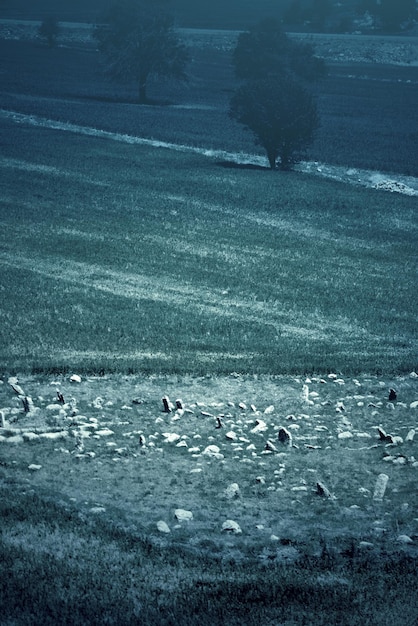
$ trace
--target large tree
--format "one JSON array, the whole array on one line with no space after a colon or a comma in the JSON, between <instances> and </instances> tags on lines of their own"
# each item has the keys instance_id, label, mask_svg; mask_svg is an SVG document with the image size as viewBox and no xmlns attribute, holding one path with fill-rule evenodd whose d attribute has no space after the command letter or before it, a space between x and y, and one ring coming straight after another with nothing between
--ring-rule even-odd
<instances>
[{"instance_id":1,"label":"large tree","mask_svg":"<svg viewBox=\"0 0 418 626\"><path fill-rule=\"evenodd\" d=\"M302 43L292 39L285 33L277 20L270 18L261 21L247 31L240 34L233 55L233 62L237 77L241 79L252 80L286 74L290 76L309 81L316 80L326 74L326 66L322 59L315 56L312 46L306 43Z\"/></svg>"},{"instance_id":2,"label":"large tree","mask_svg":"<svg viewBox=\"0 0 418 626\"><path fill-rule=\"evenodd\" d=\"M146 2L145 0L119 0L106 14L102 24L96 27L94 34L99 44L99 48L105 55L107 62L107 72L111 78L127 81L135 81L138 86L138 98L140 103L147 103L147 84L151 75L173 77L179 79L186 79L185 69L188 59L188 50L180 40L174 28L173 18L161 9L161 3Z\"/></svg>"},{"instance_id":3,"label":"large tree","mask_svg":"<svg viewBox=\"0 0 418 626\"><path fill-rule=\"evenodd\" d=\"M231 117L241 123L254 134L256 143L260 145L266 150L267 156L271 169L276 169L278 163L282 169L289 169L291 165L299 159L313 139L315 131L319 123L316 104L312 94L300 84L290 77L283 76L281 80L277 80L278 77L246 82L236 91L231 100L230 113Z\"/></svg>"}]
</instances>

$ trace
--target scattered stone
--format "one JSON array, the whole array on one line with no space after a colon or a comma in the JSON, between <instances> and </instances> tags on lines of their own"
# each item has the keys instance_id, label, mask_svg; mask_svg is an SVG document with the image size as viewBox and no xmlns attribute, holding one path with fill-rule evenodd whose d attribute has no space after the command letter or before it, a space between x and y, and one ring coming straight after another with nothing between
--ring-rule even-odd
<instances>
[{"instance_id":1,"label":"scattered stone","mask_svg":"<svg viewBox=\"0 0 418 626\"><path fill-rule=\"evenodd\" d=\"M174 511L174 515L178 522L188 522L192 520L193 518L193 513L190 511L182 509L177 509Z\"/></svg>"},{"instance_id":2,"label":"scattered stone","mask_svg":"<svg viewBox=\"0 0 418 626\"><path fill-rule=\"evenodd\" d=\"M181 438L179 434L175 433L162 433L162 435L165 439L165 443L177 443L180 439Z\"/></svg>"},{"instance_id":3,"label":"scattered stone","mask_svg":"<svg viewBox=\"0 0 418 626\"><path fill-rule=\"evenodd\" d=\"M397 541L400 543L407 544L412 544L413 542L412 538L407 535L402 534L397 537Z\"/></svg>"},{"instance_id":4,"label":"scattered stone","mask_svg":"<svg viewBox=\"0 0 418 626\"><path fill-rule=\"evenodd\" d=\"M57 397L59 404L63 405L65 402L63 394L59 391L57 389Z\"/></svg>"},{"instance_id":5,"label":"scattered stone","mask_svg":"<svg viewBox=\"0 0 418 626\"><path fill-rule=\"evenodd\" d=\"M183 408L183 401L181 399L177 399L175 402L176 408L179 410L183 410L184 406Z\"/></svg>"},{"instance_id":6,"label":"scattered stone","mask_svg":"<svg viewBox=\"0 0 418 626\"><path fill-rule=\"evenodd\" d=\"M170 413L174 407L172 403L170 401L168 396L164 396L162 399L163 407L163 411L166 413Z\"/></svg>"},{"instance_id":7,"label":"scattered stone","mask_svg":"<svg viewBox=\"0 0 418 626\"><path fill-rule=\"evenodd\" d=\"M238 523L233 520L226 520L222 525L222 532L229 532L233 534L240 534L242 533L242 529L240 527Z\"/></svg>"},{"instance_id":8,"label":"scattered stone","mask_svg":"<svg viewBox=\"0 0 418 626\"><path fill-rule=\"evenodd\" d=\"M379 439L384 442L387 443L393 444L394 442L393 437L390 435L386 434L386 433L382 428L378 427L378 429Z\"/></svg>"},{"instance_id":9,"label":"scattered stone","mask_svg":"<svg viewBox=\"0 0 418 626\"><path fill-rule=\"evenodd\" d=\"M81 379L82 380L80 376L76 374L73 374L70 378L70 382L75 383L81 383Z\"/></svg>"},{"instance_id":10,"label":"scattered stone","mask_svg":"<svg viewBox=\"0 0 418 626\"><path fill-rule=\"evenodd\" d=\"M211 444L204 449L202 453L203 455L216 458L219 459L223 459L224 455L220 453L220 449L217 445Z\"/></svg>"},{"instance_id":11,"label":"scattered stone","mask_svg":"<svg viewBox=\"0 0 418 626\"><path fill-rule=\"evenodd\" d=\"M247 405L243 402L240 402L239 405L238 405L241 410L245 410L247 409Z\"/></svg>"},{"instance_id":12,"label":"scattered stone","mask_svg":"<svg viewBox=\"0 0 418 626\"><path fill-rule=\"evenodd\" d=\"M370 542L366 541L361 541L358 545L359 549L362 550L370 550L374 548L374 544Z\"/></svg>"},{"instance_id":13,"label":"scattered stone","mask_svg":"<svg viewBox=\"0 0 418 626\"><path fill-rule=\"evenodd\" d=\"M405 442L411 442L414 440L415 434L415 429L411 429L407 434L405 440Z\"/></svg>"},{"instance_id":14,"label":"scattered stone","mask_svg":"<svg viewBox=\"0 0 418 626\"><path fill-rule=\"evenodd\" d=\"M166 522L165 522L161 520L157 522L157 528L159 532L165 533L167 534L171 532L171 531L169 527Z\"/></svg>"},{"instance_id":15,"label":"scattered stone","mask_svg":"<svg viewBox=\"0 0 418 626\"><path fill-rule=\"evenodd\" d=\"M389 480L389 476L381 472L377 478L373 495L373 501L383 501L387 485Z\"/></svg>"},{"instance_id":16,"label":"scattered stone","mask_svg":"<svg viewBox=\"0 0 418 626\"><path fill-rule=\"evenodd\" d=\"M292 436L290 432L285 428L281 427L278 432L278 441L283 445L287 446L291 446L292 444Z\"/></svg>"},{"instance_id":17,"label":"scattered stone","mask_svg":"<svg viewBox=\"0 0 418 626\"><path fill-rule=\"evenodd\" d=\"M266 415L271 414L274 412L274 405L272 405L268 406L264 411L265 416Z\"/></svg>"},{"instance_id":18,"label":"scattered stone","mask_svg":"<svg viewBox=\"0 0 418 626\"><path fill-rule=\"evenodd\" d=\"M265 445L265 450L272 452L277 452L277 449L275 445L269 440L268 439Z\"/></svg>"},{"instance_id":19,"label":"scattered stone","mask_svg":"<svg viewBox=\"0 0 418 626\"><path fill-rule=\"evenodd\" d=\"M418 408L418 401L413 401L415 402L410 403L410 407L411 409L415 409Z\"/></svg>"},{"instance_id":20,"label":"scattered stone","mask_svg":"<svg viewBox=\"0 0 418 626\"><path fill-rule=\"evenodd\" d=\"M349 439L353 437L353 434L349 431L343 431L338 434L338 439L341 440Z\"/></svg>"},{"instance_id":21,"label":"scattered stone","mask_svg":"<svg viewBox=\"0 0 418 626\"><path fill-rule=\"evenodd\" d=\"M0 426L1 428L5 428L6 426L6 421L5 416L3 411L0 411Z\"/></svg>"},{"instance_id":22,"label":"scattered stone","mask_svg":"<svg viewBox=\"0 0 418 626\"><path fill-rule=\"evenodd\" d=\"M216 421L217 421L215 428L218 429L222 428L223 426L222 422L220 418L221 417L216 417Z\"/></svg>"},{"instance_id":23,"label":"scattered stone","mask_svg":"<svg viewBox=\"0 0 418 626\"><path fill-rule=\"evenodd\" d=\"M390 403L396 400L397 399L397 395L396 391L392 388L390 388L389 393L388 399Z\"/></svg>"},{"instance_id":24,"label":"scattered stone","mask_svg":"<svg viewBox=\"0 0 418 626\"><path fill-rule=\"evenodd\" d=\"M322 496L320 497L330 498L332 497L331 493L327 488L322 482L317 482L316 485L316 491L317 495Z\"/></svg>"},{"instance_id":25,"label":"scattered stone","mask_svg":"<svg viewBox=\"0 0 418 626\"><path fill-rule=\"evenodd\" d=\"M105 512L106 510L106 508L102 506L96 506L91 508L90 509L90 513L96 514L100 514Z\"/></svg>"},{"instance_id":26,"label":"scattered stone","mask_svg":"<svg viewBox=\"0 0 418 626\"><path fill-rule=\"evenodd\" d=\"M42 467L42 465L34 464L30 464L28 467L29 470L32 471L37 471L41 469Z\"/></svg>"},{"instance_id":27,"label":"scattered stone","mask_svg":"<svg viewBox=\"0 0 418 626\"><path fill-rule=\"evenodd\" d=\"M267 426L266 422L260 419L258 419L257 418L255 427L252 428L250 432L253 434L261 433L262 432L266 431L268 427Z\"/></svg>"},{"instance_id":28,"label":"scattered stone","mask_svg":"<svg viewBox=\"0 0 418 626\"><path fill-rule=\"evenodd\" d=\"M140 447L144 447L146 444L146 439L144 435L142 433L139 437L139 441L138 442Z\"/></svg>"},{"instance_id":29,"label":"scattered stone","mask_svg":"<svg viewBox=\"0 0 418 626\"><path fill-rule=\"evenodd\" d=\"M233 431L228 431L225 436L227 439L235 441L237 438L237 434Z\"/></svg>"},{"instance_id":30,"label":"scattered stone","mask_svg":"<svg viewBox=\"0 0 418 626\"><path fill-rule=\"evenodd\" d=\"M257 476L256 478L256 482L260 484L265 484L266 482L265 476Z\"/></svg>"},{"instance_id":31,"label":"scattered stone","mask_svg":"<svg viewBox=\"0 0 418 626\"><path fill-rule=\"evenodd\" d=\"M29 442L39 442L40 439L39 434L32 432L26 432L22 434L24 441Z\"/></svg>"},{"instance_id":32,"label":"scattered stone","mask_svg":"<svg viewBox=\"0 0 418 626\"><path fill-rule=\"evenodd\" d=\"M225 490L225 495L228 499L232 499L237 498L240 496L240 492L239 485L236 483L231 483Z\"/></svg>"},{"instance_id":33,"label":"scattered stone","mask_svg":"<svg viewBox=\"0 0 418 626\"><path fill-rule=\"evenodd\" d=\"M10 384L14 392L19 396L25 396L23 389L17 384L17 379L16 382L10 382L10 378L9 380Z\"/></svg>"},{"instance_id":34,"label":"scattered stone","mask_svg":"<svg viewBox=\"0 0 418 626\"><path fill-rule=\"evenodd\" d=\"M101 437L106 436L110 436L114 434L114 431L106 427L99 430L96 430L96 436Z\"/></svg>"}]
</instances>

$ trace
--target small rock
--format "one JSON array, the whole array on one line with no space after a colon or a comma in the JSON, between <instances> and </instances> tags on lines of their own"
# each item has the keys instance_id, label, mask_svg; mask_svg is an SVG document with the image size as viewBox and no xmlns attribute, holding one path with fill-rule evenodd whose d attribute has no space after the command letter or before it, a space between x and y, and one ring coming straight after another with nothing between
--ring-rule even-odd
<instances>
[{"instance_id":1,"label":"small rock","mask_svg":"<svg viewBox=\"0 0 418 626\"><path fill-rule=\"evenodd\" d=\"M338 435L338 439L341 440L349 439L353 437L353 434L349 431L343 431L345 432L340 432Z\"/></svg>"},{"instance_id":2,"label":"small rock","mask_svg":"<svg viewBox=\"0 0 418 626\"><path fill-rule=\"evenodd\" d=\"M225 490L225 495L228 499L232 499L237 498L240 496L240 492L239 485L236 483L231 483Z\"/></svg>"},{"instance_id":3,"label":"small rock","mask_svg":"<svg viewBox=\"0 0 418 626\"><path fill-rule=\"evenodd\" d=\"M243 402L240 402L239 405L238 405L241 410L245 410L247 409L247 405Z\"/></svg>"},{"instance_id":4,"label":"small rock","mask_svg":"<svg viewBox=\"0 0 418 626\"><path fill-rule=\"evenodd\" d=\"M265 445L265 450L272 452L277 452L277 449L275 445L269 440L268 439Z\"/></svg>"},{"instance_id":5,"label":"small rock","mask_svg":"<svg viewBox=\"0 0 418 626\"><path fill-rule=\"evenodd\" d=\"M292 436L290 432L285 428L281 427L278 432L278 441L282 444L286 446L291 446L292 444Z\"/></svg>"},{"instance_id":6,"label":"small rock","mask_svg":"<svg viewBox=\"0 0 418 626\"><path fill-rule=\"evenodd\" d=\"M233 520L226 520L222 525L222 531L225 532L229 532L233 534L240 534L242 533L242 529L240 527L238 523Z\"/></svg>"},{"instance_id":7,"label":"small rock","mask_svg":"<svg viewBox=\"0 0 418 626\"><path fill-rule=\"evenodd\" d=\"M405 442L411 442L414 440L415 434L415 429L411 429L407 434L405 440Z\"/></svg>"},{"instance_id":8,"label":"small rock","mask_svg":"<svg viewBox=\"0 0 418 626\"><path fill-rule=\"evenodd\" d=\"M105 507L101 506L97 506L90 508L90 513L96 514L100 514L106 511Z\"/></svg>"},{"instance_id":9,"label":"small rock","mask_svg":"<svg viewBox=\"0 0 418 626\"><path fill-rule=\"evenodd\" d=\"M170 400L168 396L164 396L162 399L163 407L164 412L168 413L171 412L174 407Z\"/></svg>"},{"instance_id":10,"label":"small rock","mask_svg":"<svg viewBox=\"0 0 418 626\"><path fill-rule=\"evenodd\" d=\"M396 391L392 388L390 388L389 393L388 399L390 403L396 400L397 399L397 395Z\"/></svg>"},{"instance_id":11,"label":"small rock","mask_svg":"<svg viewBox=\"0 0 418 626\"><path fill-rule=\"evenodd\" d=\"M167 534L171 532L171 531L168 525L163 521L161 520L157 522L157 528L159 532L165 533Z\"/></svg>"},{"instance_id":12,"label":"small rock","mask_svg":"<svg viewBox=\"0 0 418 626\"><path fill-rule=\"evenodd\" d=\"M410 403L410 407L411 409L415 409L418 408L418 401L413 401L415 402Z\"/></svg>"},{"instance_id":13,"label":"small rock","mask_svg":"<svg viewBox=\"0 0 418 626\"><path fill-rule=\"evenodd\" d=\"M267 430L267 423L262 420L258 419L257 418L255 427L252 428L250 432L253 434L255 434L263 432Z\"/></svg>"},{"instance_id":14,"label":"small rock","mask_svg":"<svg viewBox=\"0 0 418 626\"><path fill-rule=\"evenodd\" d=\"M42 467L42 465L34 464L30 464L28 467L29 470L32 471L37 471L41 469Z\"/></svg>"},{"instance_id":15,"label":"small rock","mask_svg":"<svg viewBox=\"0 0 418 626\"><path fill-rule=\"evenodd\" d=\"M264 414L269 415L267 414L272 414L274 411L274 405L270 405L264 410Z\"/></svg>"},{"instance_id":16,"label":"small rock","mask_svg":"<svg viewBox=\"0 0 418 626\"><path fill-rule=\"evenodd\" d=\"M373 498L374 501L383 501L387 485L390 477L383 473L381 473L377 478L374 491Z\"/></svg>"},{"instance_id":17,"label":"small rock","mask_svg":"<svg viewBox=\"0 0 418 626\"><path fill-rule=\"evenodd\" d=\"M181 437L180 436L179 434L175 433L162 433L162 435L165 439L165 443L175 443L179 441Z\"/></svg>"},{"instance_id":18,"label":"small rock","mask_svg":"<svg viewBox=\"0 0 418 626\"><path fill-rule=\"evenodd\" d=\"M413 542L413 540L407 535L400 535L396 538L399 543L408 544L412 544Z\"/></svg>"},{"instance_id":19,"label":"small rock","mask_svg":"<svg viewBox=\"0 0 418 626\"><path fill-rule=\"evenodd\" d=\"M322 497L331 498L331 494L330 492L325 485L321 482L317 482L316 487L316 494Z\"/></svg>"},{"instance_id":20,"label":"small rock","mask_svg":"<svg viewBox=\"0 0 418 626\"><path fill-rule=\"evenodd\" d=\"M182 509L177 509L174 511L174 515L177 520L177 521L182 522L186 521L187 522L191 521L193 518L193 513L190 511Z\"/></svg>"},{"instance_id":21,"label":"small rock","mask_svg":"<svg viewBox=\"0 0 418 626\"><path fill-rule=\"evenodd\" d=\"M76 374L73 374L70 378L70 382L75 383L81 383L81 379L82 380L80 376Z\"/></svg>"},{"instance_id":22,"label":"small rock","mask_svg":"<svg viewBox=\"0 0 418 626\"><path fill-rule=\"evenodd\" d=\"M234 431L230 431L226 433L225 437L230 440L235 440L237 439L237 435Z\"/></svg>"}]
</instances>

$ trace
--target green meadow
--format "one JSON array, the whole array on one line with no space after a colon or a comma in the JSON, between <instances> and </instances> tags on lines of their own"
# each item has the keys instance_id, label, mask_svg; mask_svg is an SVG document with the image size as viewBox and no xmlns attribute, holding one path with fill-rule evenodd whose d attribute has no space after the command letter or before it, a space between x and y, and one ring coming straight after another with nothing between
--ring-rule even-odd
<instances>
[{"instance_id":1,"label":"green meadow","mask_svg":"<svg viewBox=\"0 0 418 626\"><path fill-rule=\"evenodd\" d=\"M212 159L159 148L126 145L113 141L22 125L3 129L3 137L11 137L3 148L0 246L2 302L1 360L4 371L65 371L70 367L88 371L224 373L228 372L273 373L338 370L348 372L409 372L415 363L417 310L416 269L416 198L362 189L297 173L273 173L266 170L229 167Z\"/></svg>"}]
</instances>

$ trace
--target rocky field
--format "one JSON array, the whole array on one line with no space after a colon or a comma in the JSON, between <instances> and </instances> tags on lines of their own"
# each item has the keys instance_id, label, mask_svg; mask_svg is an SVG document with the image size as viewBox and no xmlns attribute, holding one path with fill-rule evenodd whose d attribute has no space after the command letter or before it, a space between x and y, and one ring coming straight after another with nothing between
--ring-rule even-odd
<instances>
[{"instance_id":1,"label":"rocky field","mask_svg":"<svg viewBox=\"0 0 418 626\"><path fill-rule=\"evenodd\" d=\"M272 377L247 377L236 374L226 377L86 377L72 376L45 379L29 377L3 379L0 389L1 425L0 434L0 463L2 484L15 482L19 490L48 490L75 503L82 517L116 515L122 523L144 531L160 545L180 544L193 550L204 549L241 558L248 549L254 550L260 558L297 559L303 551L316 551L325 540L343 552L353 540L358 549L382 551L402 549L417 555L418 525L416 482L418 463L415 434L418 405L418 376L413 373L389 381L368 375L352 380L333 373L322 378ZM18 541L18 528L3 534L6 541Z\"/></svg>"}]
</instances>

